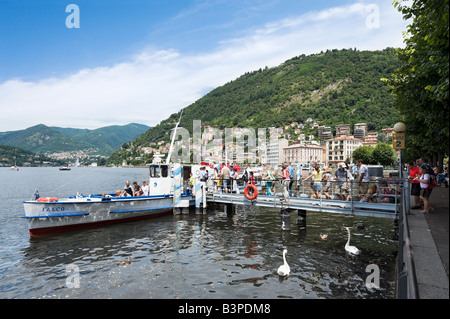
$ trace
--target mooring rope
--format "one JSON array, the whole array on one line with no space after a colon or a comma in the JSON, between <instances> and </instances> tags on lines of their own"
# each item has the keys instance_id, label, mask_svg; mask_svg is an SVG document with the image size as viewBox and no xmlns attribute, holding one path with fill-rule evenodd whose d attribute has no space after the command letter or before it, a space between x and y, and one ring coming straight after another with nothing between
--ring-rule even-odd
<instances>
[{"instance_id":1,"label":"mooring rope","mask_svg":"<svg viewBox=\"0 0 450 319\"><path fill-rule=\"evenodd\" d=\"M94 172L99 169L98 167L93 170L86 173L76 178L75 178L68 182L48 192L49 193L55 193L55 192L80 179L83 178L89 174L92 174L90 173ZM36 190L32 197L32 199L34 195L35 195L38 190L38 186L37 185Z\"/></svg>"}]
</instances>

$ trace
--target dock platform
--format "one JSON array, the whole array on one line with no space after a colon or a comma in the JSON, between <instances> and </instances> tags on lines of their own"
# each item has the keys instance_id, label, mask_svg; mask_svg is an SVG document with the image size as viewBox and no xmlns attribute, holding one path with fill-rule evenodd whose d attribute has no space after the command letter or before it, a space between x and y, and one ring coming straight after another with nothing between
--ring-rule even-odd
<instances>
[{"instance_id":1,"label":"dock platform","mask_svg":"<svg viewBox=\"0 0 450 319\"><path fill-rule=\"evenodd\" d=\"M381 203L372 203L352 201L329 200L323 199L316 199L297 197L290 197L283 201L283 196L270 196L258 195L255 200L248 200L244 194L235 194L218 192L206 194L207 203L225 204L255 206L273 208L278 209L297 210L332 213L360 216L366 216L388 218L395 219L399 209L399 204Z\"/></svg>"}]
</instances>

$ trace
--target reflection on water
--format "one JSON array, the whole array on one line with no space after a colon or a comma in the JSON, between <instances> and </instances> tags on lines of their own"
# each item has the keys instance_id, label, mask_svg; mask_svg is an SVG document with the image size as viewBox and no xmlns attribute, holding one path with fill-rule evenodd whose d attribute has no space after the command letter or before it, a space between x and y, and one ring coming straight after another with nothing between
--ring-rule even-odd
<instances>
[{"instance_id":1,"label":"reflection on water","mask_svg":"<svg viewBox=\"0 0 450 319\"><path fill-rule=\"evenodd\" d=\"M22 250L22 273L28 282L15 297L92 298L388 298L393 297L393 275L396 244L389 239L391 226L390 221L368 218L362 221L365 227L359 230L354 227L352 235L352 243L362 250L361 256L351 257L345 252L344 247L347 237L343 226L355 226L355 217L315 213L308 213L306 230L299 229L294 226L290 231L281 231L278 212L268 209L239 207L235 214L229 216L217 210L209 211L207 215L167 216L144 222L135 222L79 232L74 232L30 241L30 246ZM365 285L365 280L369 274L364 271L369 264L377 264L381 270L381 289L370 292ZM80 272L80 289L70 289L66 287L66 267L70 264L78 265ZM276 274L276 270L283 261L281 252L285 246L288 250L287 260L291 268L291 275L283 280ZM116 263L131 256L131 263L123 266ZM321 233L328 233L326 241L320 238ZM292 213L293 225L295 217Z\"/></svg>"},{"instance_id":2,"label":"reflection on water","mask_svg":"<svg viewBox=\"0 0 450 319\"><path fill-rule=\"evenodd\" d=\"M295 212L291 213L291 231L281 231L279 211L270 209L238 206L234 214L226 215L222 206L210 207L206 215L164 216L149 220L65 233L36 239L29 239L20 219L16 218L9 224L16 232L8 232L4 227L1 232L8 235L2 239L0 274L0 297L5 298L252 298L394 298L394 278L397 243L391 239L393 232L392 220L387 219L307 212L307 229L297 228ZM368 274L365 267L375 263L380 269L380 289L368 289L365 284ZM344 247L347 240L347 233L343 226L352 226L351 244L357 246L362 252L360 256L352 257L345 252ZM280 278L276 272L277 268L283 263L282 254L283 247L289 251L286 257L292 271L288 278ZM67 265L76 265L79 270L79 288L68 288L66 281L73 274L67 271ZM122 265L116 264L129 257L132 263ZM321 239L320 234L328 234L326 240Z\"/></svg>"}]
</instances>

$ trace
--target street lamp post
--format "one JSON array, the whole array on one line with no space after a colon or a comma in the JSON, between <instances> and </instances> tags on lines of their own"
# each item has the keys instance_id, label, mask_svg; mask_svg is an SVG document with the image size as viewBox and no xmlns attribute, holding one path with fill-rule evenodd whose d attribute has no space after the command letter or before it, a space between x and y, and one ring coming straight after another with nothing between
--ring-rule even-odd
<instances>
[{"instance_id":1,"label":"street lamp post","mask_svg":"<svg viewBox=\"0 0 450 319\"><path fill-rule=\"evenodd\" d=\"M405 136L404 132L406 131L406 126L403 122L399 122L394 125L393 129L394 133L393 142L394 149L397 149L399 152L399 178L401 181L402 177L402 161L401 152L405 147Z\"/></svg>"}]
</instances>

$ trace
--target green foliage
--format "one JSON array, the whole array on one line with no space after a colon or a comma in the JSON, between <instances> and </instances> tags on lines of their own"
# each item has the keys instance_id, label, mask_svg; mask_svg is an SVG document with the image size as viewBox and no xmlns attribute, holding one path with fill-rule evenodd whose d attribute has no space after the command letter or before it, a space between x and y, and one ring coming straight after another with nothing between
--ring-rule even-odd
<instances>
[{"instance_id":1,"label":"green foliage","mask_svg":"<svg viewBox=\"0 0 450 319\"><path fill-rule=\"evenodd\" d=\"M368 146L362 146L354 150L352 157L353 157L353 163L360 159L366 164L376 165L377 164L385 166L394 164L397 160L397 155L395 151L391 145L385 143L379 142L376 147Z\"/></svg>"},{"instance_id":2,"label":"green foliage","mask_svg":"<svg viewBox=\"0 0 450 319\"><path fill-rule=\"evenodd\" d=\"M353 151L352 158L353 156L353 161L355 164L358 160L362 160L364 164L375 164L377 163L373 162L372 154L374 150L374 148L370 146L361 146Z\"/></svg>"},{"instance_id":3,"label":"green foliage","mask_svg":"<svg viewBox=\"0 0 450 319\"><path fill-rule=\"evenodd\" d=\"M391 165L397 161L397 155L395 151L392 147L391 145L380 142L379 142L372 152L372 161L376 163L384 166Z\"/></svg>"},{"instance_id":4,"label":"green foliage","mask_svg":"<svg viewBox=\"0 0 450 319\"><path fill-rule=\"evenodd\" d=\"M401 65L389 79L385 79L395 96L395 105L399 110L407 127L406 138L407 153L412 157L425 156L449 154L449 106L448 102L449 66L449 0L416 0L410 5L402 5L402 1L394 1L394 5L403 13L405 20L410 20L404 40L406 47L395 51Z\"/></svg>"}]
</instances>

